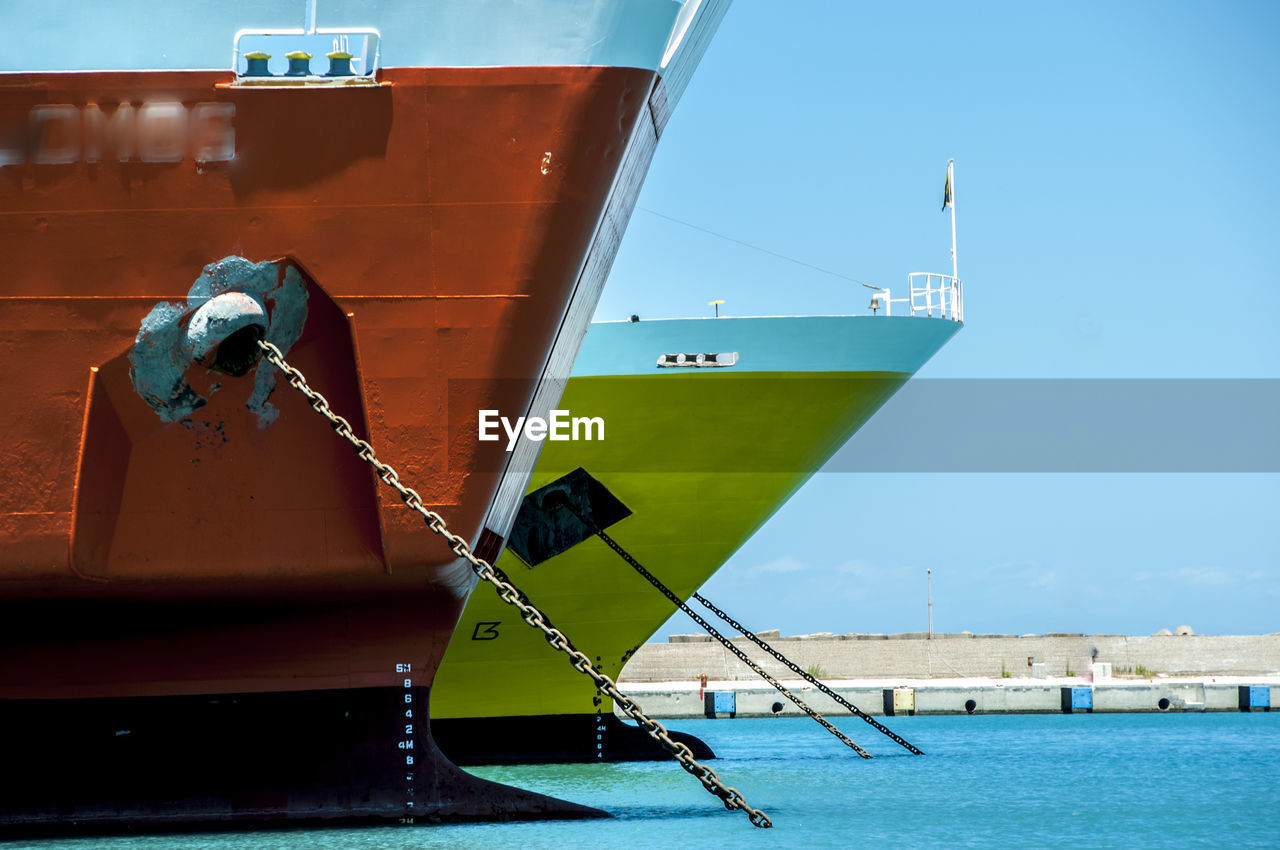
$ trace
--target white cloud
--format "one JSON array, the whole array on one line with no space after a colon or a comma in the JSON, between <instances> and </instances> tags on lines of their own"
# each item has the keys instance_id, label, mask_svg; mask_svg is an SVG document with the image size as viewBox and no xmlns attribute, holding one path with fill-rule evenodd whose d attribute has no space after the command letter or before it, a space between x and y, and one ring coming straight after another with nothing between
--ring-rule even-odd
<instances>
[{"instance_id":1,"label":"white cloud","mask_svg":"<svg viewBox=\"0 0 1280 850\"><path fill-rule=\"evenodd\" d=\"M741 572L744 577L751 577L784 574L808 571L814 568L810 565L790 555L786 555L772 561L748 567Z\"/></svg>"},{"instance_id":2,"label":"white cloud","mask_svg":"<svg viewBox=\"0 0 1280 850\"><path fill-rule=\"evenodd\" d=\"M1258 570L1242 575L1234 575L1222 567L1216 565L1203 567L1185 567L1174 570L1143 571L1133 575L1131 581L1147 584L1163 584L1174 583L1192 587L1218 587L1235 583L1241 579L1254 580L1262 577Z\"/></svg>"},{"instance_id":3,"label":"white cloud","mask_svg":"<svg viewBox=\"0 0 1280 850\"><path fill-rule=\"evenodd\" d=\"M854 577L864 579L884 579L892 570L864 562L850 561L836 566L834 571L837 575Z\"/></svg>"},{"instance_id":4,"label":"white cloud","mask_svg":"<svg viewBox=\"0 0 1280 850\"><path fill-rule=\"evenodd\" d=\"M1172 572L1169 577L1188 585L1200 587L1217 586L1234 583L1235 577L1220 567L1212 566L1199 568L1186 567Z\"/></svg>"},{"instance_id":5,"label":"white cloud","mask_svg":"<svg viewBox=\"0 0 1280 850\"><path fill-rule=\"evenodd\" d=\"M975 570L974 577L992 577L1023 576L1040 571L1039 562L1028 560L1014 560L999 563L989 564Z\"/></svg>"},{"instance_id":6,"label":"white cloud","mask_svg":"<svg viewBox=\"0 0 1280 850\"><path fill-rule=\"evenodd\" d=\"M1015 560L998 563L994 563L976 568L967 579L972 584L982 584L995 585L1001 588L1022 588L1051 589L1060 586L1059 574L1054 570L1044 567L1039 562L1031 560Z\"/></svg>"}]
</instances>

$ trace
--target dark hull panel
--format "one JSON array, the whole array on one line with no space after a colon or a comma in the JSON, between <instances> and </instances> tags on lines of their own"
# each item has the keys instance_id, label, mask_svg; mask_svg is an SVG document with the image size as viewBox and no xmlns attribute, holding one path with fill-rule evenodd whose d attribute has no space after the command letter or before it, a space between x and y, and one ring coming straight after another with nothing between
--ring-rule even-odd
<instances>
[{"instance_id":1,"label":"dark hull panel","mask_svg":"<svg viewBox=\"0 0 1280 850\"><path fill-rule=\"evenodd\" d=\"M444 821L599 817L599 811L471 777L448 762L436 747L426 721L429 687L415 685L334 690L79 700L0 700L0 729L4 730L5 793L0 794L0 836L132 830L198 829L352 823L410 823Z\"/></svg>"}]
</instances>

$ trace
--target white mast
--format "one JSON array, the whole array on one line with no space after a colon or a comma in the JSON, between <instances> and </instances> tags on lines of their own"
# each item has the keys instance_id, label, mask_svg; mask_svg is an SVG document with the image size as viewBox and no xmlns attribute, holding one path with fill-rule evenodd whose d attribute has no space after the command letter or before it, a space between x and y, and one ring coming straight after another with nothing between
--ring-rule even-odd
<instances>
[{"instance_id":1,"label":"white mast","mask_svg":"<svg viewBox=\"0 0 1280 850\"><path fill-rule=\"evenodd\" d=\"M932 610L931 587L931 569L927 569L927 582L928 604L928 632L930 641L933 636L933 623Z\"/></svg>"},{"instance_id":2,"label":"white mast","mask_svg":"<svg viewBox=\"0 0 1280 850\"><path fill-rule=\"evenodd\" d=\"M956 252L956 225L954 171L954 160L948 160L947 183L949 189L948 198L951 214L951 255L953 262L953 278L958 280L958 270Z\"/></svg>"}]
</instances>

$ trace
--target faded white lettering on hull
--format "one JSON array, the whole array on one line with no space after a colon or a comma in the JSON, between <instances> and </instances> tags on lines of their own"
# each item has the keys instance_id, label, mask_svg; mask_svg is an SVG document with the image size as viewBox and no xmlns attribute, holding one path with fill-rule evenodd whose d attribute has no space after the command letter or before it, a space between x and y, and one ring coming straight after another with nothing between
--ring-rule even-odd
<instances>
[{"instance_id":1,"label":"faded white lettering on hull","mask_svg":"<svg viewBox=\"0 0 1280 850\"><path fill-rule=\"evenodd\" d=\"M40 104L29 109L26 124L0 128L0 167L30 162L39 165L65 165L79 162L94 163L104 161L170 163L191 159L199 163L231 161L235 156L234 103L202 102L187 105L177 101L161 100L136 104L123 102L107 108L93 102L80 106L69 104Z\"/></svg>"}]
</instances>

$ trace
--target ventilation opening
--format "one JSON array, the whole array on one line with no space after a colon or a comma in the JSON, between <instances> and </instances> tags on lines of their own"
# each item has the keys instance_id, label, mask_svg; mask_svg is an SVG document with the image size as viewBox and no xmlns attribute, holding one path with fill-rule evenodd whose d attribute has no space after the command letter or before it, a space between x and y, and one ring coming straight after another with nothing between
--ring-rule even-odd
<instances>
[{"instance_id":1,"label":"ventilation opening","mask_svg":"<svg viewBox=\"0 0 1280 850\"><path fill-rule=\"evenodd\" d=\"M778 714L782 712L784 706L782 702L774 702L771 707L771 709L774 714Z\"/></svg>"},{"instance_id":2,"label":"ventilation opening","mask_svg":"<svg viewBox=\"0 0 1280 850\"><path fill-rule=\"evenodd\" d=\"M969 714L973 714L976 710L977 706L976 701L972 699L968 699L964 704L965 711Z\"/></svg>"}]
</instances>

